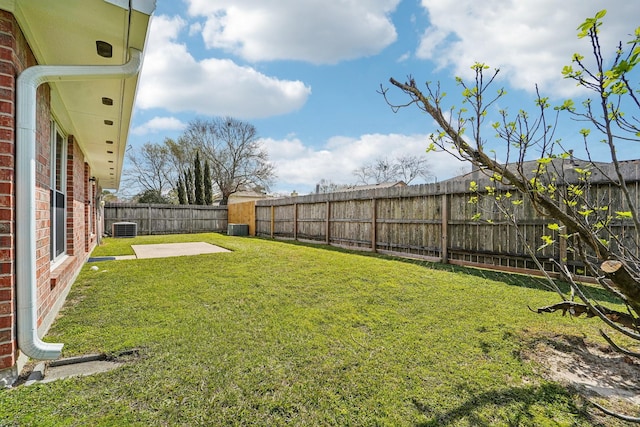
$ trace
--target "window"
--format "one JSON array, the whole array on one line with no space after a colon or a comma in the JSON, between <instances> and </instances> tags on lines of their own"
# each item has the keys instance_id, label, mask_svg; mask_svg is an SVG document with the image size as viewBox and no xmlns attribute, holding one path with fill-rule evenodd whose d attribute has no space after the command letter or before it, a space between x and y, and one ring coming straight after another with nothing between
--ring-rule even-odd
<instances>
[{"instance_id":1,"label":"window","mask_svg":"<svg viewBox=\"0 0 640 427\"><path fill-rule=\"evenodd\" d=\"M51 130L51 173L50 196L50 257L52 261L55 260L65 253L66 247L66 208L66 172L67 154L65 138L54 121L52 123Z\"/></svg>"}]
</instances>

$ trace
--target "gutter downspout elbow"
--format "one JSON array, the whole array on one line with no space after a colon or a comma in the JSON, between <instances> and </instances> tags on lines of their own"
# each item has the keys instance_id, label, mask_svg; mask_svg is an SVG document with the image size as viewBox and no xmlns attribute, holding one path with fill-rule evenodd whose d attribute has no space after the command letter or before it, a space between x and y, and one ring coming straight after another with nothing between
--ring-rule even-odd
<instances>
[{"instance_id":1,"label":"gutter downspout elbow","mask_svg":"<svg viewBox=\"0 0 640 427\"><path fill-rule=\"evenodd\" d=\"M84 65L78 66L38 65L27 68L18 77L16 87L16 113L17 117L16 136L16 240L16 283L18 348L29 357L40 360L52 360L60 357L63 344L43 342L38 335L38 316L36 266L36 126L37 89L42 83L60 81L79 81L105 79L122 79L137 75L141 67L142 59L142 51L131 48L129 61L122 65Z\"/></svg>"}]
</instances>

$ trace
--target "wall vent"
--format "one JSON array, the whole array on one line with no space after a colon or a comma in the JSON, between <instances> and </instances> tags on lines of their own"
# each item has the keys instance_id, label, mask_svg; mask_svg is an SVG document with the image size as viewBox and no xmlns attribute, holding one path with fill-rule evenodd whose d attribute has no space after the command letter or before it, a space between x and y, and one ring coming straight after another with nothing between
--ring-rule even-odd
<instances>
[{"instance_id":1,"label":"wall vent","mask_svg":"<svg viewBox=\"0 0 640 427\"><path fill-rule=\"evenodd\" d=\"M115 238L129 238L137 236L137 224L132 222L118 222L112 224L112 236Z\"/></svg>"}]
</instances>

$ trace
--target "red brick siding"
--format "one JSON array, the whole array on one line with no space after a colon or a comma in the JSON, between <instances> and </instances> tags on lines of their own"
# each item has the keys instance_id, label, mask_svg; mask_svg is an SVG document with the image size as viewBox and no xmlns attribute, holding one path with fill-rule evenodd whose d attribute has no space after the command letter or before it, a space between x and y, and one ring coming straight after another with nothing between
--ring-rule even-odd
<instances>
[{"instance_id":1,"label":"red brick siding","mask_svg":"<svg viewBox=\"0 0 640 427\"><path fill-rule=\"evenodd\" d=\"M84 203L92 198L93 186L87 181L91 173L83 153L73 135L68 137L67 192L67 259L52 271L50 257L50 142L51 126L50 89L46 84L39 87L37 93L36 144L36 266L38 325L42 323L68 287L95 244L95 238L86 227L88 215L96 215L92 205ZM36 64L33 54L13 16L5 11L0 11L0 370L14 366L17 358L15 303L15 206L15 80L21 71Z\"/></svg>"},{"instance_id":2,"label":"red brick siding","mask_svg":"<svg viewBox=\"0 0 640 427\"><path fill-rule=\"evenodd\" d=\"M91 206L89 202L91 199L89 195L92 185L89 181L91 171L83 153L73 137L70 137L68 149L67 184L67 253L70 255L77 255L81 256L89 252L92 247L91 243L90 232L88 228L88 220Z\"/></svg>"},{"instance_id":3,"label":"red brick siding","mask_svg":"<svg viewBox=\"0 0 640 427\"><path fill-rule=\"evenodd\" d=\"M15 212L13 208L15 197L14 185L15 143L12 135L4 131L14 129L15 125L14 120L15 80L16 72L15 59L16 42L14 34L17 25L12 15L1 11L0 16L0 126L3 130L0 140L0 230L0 281L0 323L0 370L11 367L15 364L16 345L15 340L15 291L14 287L15 279L14 265L15 233Z\"/></svg>"}]
</instances>

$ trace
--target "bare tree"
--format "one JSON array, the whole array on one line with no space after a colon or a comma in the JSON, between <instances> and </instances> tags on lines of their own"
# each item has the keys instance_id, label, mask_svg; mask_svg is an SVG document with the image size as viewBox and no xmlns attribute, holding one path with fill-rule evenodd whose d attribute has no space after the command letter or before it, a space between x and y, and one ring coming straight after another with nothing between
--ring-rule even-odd
<instances>
[{"instance_id":1,"label":"bare tree","mask_svg":"<svg viewBox=\"0 0 640 427\"><path fill-rule=\"evenodd\" d=\"M175 179L175 170L168 150L164 145L148 142L138 148L132 148L127 151L127 159L130 165L124 172L124 180L127 188L136 190L138 193L147 192L155 192L161 195L165 195L173 188Z\"/></svg>"},{"instance_id":2,"label":"bare tree","mask_svg":"<svg viewBox=\"0 0 640 427\"><path fill-rule=\"evenodd\" d=\"M487 74L488 66L477 62L473 67L476 77L470 85L458 77L457 82L462 88L462 102L467 109L446 108L440 86L427 83L423 92L411 76L404 82L391 78L390 83L405 95L404 102L391 102L389 90L381 87L381 92L394 112L406 107L416 107L430 115L441 128L432 135L429 150L442 150L474 165L485 180L472 183L473 190L495 200L505 218L518 225L512 211L524 202L529 203L541 214L551 219L548 235L542 236L541 246L529 251L542 270L544 247L562 243L568 245L568 252L583 269L580 273L589 275L616 299L626 305L626 311L613 310L591 297L578 276L563 259L551 260L571 287L571 295L564 294L549 275L546 282L561 296L561 302L537 309L539 313L559 311L577 316L599 317L611 329L640 342L640 224L638 206L638 188L627 183L628 166L618 159L616 145L639 141L640 131L637 74L631 75L640 60L640 28L628 44L616 46L612 61L607 62L601 48L597 31L606 12L601 11L580 26L578 36L589 41L594 66L590 68L582 55L574 54L572 65L563 69L563 75L591 93L592 97L583 101L579 109L571 99L552 109L548 99L537 92L534 115L522 110L513 115L502 109L490 127L498 137L501 159L497 157L483 131L494 104L506 94L504 90L490 91L499 70ZM578 134L588 158L580 162L555 134L561 115L566 113L586 125ZM606 163L593 155L593 132L600 143L604 143L610 157ZM598 197L593 186L604 181L618 197ZM621 348L610 336L601 332L613 348L629 357L640 358L640 353ZM618 414L594 404L606 413L628 421L640 422L640 418ZM622 107L633 110L630 114L624 114ZM478 195L471 202L479 203ZM575 294L582 302L574 301Z\"/></svg>"},{"instance_id":3,"label":"bare tree","mask_svg":"<svg viewBox=\"0 0 640 427\"><path fill-rule=\"evenodd\" d=\"M170 155L172 164L176 168L178 175L184 177L188 169L193 168L196 153L198 152L198 147L188 140L183 137L181 137L176 140L168 138L165 139L164 143Z\"/></svg>"},{"instance_id":4,"label":"bare tree","mask_svg":"<svg viewBox=\"0 0 640 427\"><path fill-rule=\"evenodd\" d=\"M343 191L348 190L355 186L348 184L338 184L328 179L322 178L316 186L316 193L320 194L325 193L331 193L339 191Z\"/></svg>"},{"instance_id":5,"label":"bare tree","mask_svg":"<svg viewBox=\"0 0 640 427\"><path fill-rule=\"evenodd\" d=\"M430 170L430 166L426 157L424 156L416 156L406 155L397 158L396 163L399 178L407 184L409 184L417 178L421 178L427 180L433 177L433 175Z\"/></svg>"},{"instance_id":6,"label":"bare tree","mask_svg":"<svg viewBox=\"0 0 640 427\"><path fill-rule=\"evenodd\" d=\"M220 204L226 205L230 195L244 188L269 187L275 177L274 167L269 161L267 152L259 143L256 129L253 125L232 118L228 117L205 120L198 119L190 122L181 138L184 142L184 146L196 147L203 157L210 165L212 181L221 198Z\"/></svg>"},{"instance_id":7,"label":"bare tree","mask_svg":"<svg viewBox=\"0 0 640 427\"><path fill-rule=\"evenodd\" d=\"M378 158L373 162L362 166L353 171L358 183L366 185L371 184L378 184L402 180L408 185L417 178L427 179L432 176L428 162L425 156L417 156L405 155L394 159L382 158Z\"/></svg>"}]
</instances>

